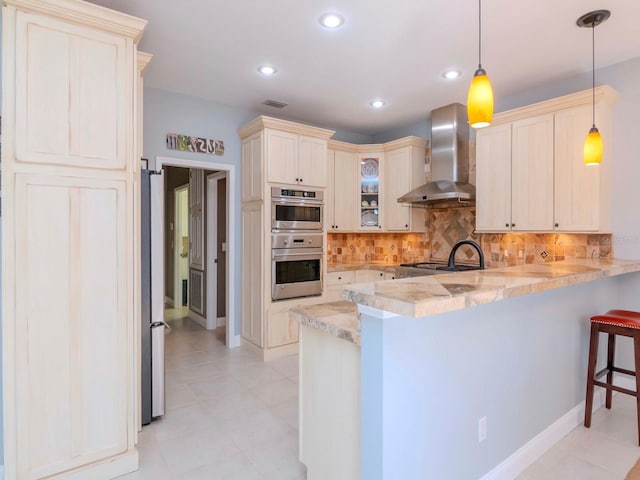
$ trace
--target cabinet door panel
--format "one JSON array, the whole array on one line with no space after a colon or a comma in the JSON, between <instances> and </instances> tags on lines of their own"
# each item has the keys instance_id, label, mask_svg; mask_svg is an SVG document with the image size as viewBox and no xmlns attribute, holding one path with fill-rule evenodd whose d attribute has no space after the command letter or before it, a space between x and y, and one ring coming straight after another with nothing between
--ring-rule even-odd
<instances>
[{"instance_id":1,"label":"cabinet door panel","mask_svg":"<svg viewBox=\"0 0 640 480\"><path fill-rule=\"evenodd\" d=\"M242 336L258 346L263 346L262 335L262 313L264 304L262 279L264 260L262 256L263 246L263 212L261 204L250 204L242 210L242 250L243 254L242 271L242 280L243 284L242 293Z\"/></svg>"},{"instance_id":2,"label":"cabinet door panel","mask_svg":"<svg viewBox=\"0 0 640 480\"><path fill-rule=\"evenodd\" d=\"M336 227L333 231L355 231L358 224L357 190L359 185L358 182L358 169L357 158L355 154L346 152L336 151L334 162L334 223Z\"/></svg>"},{"instance_id":3,"label":"cabinet door panel","mask_svg":"<svg viewBox=\"0 0 640 480\"><path fill-rule=\"evenodd\" d=\"M554 201L553 196L554 190L553 186L554 124L554 117L552 113L514 122L512 128L512 222L515 230L525 230L532 231L553 229L553 209Z\"/></svg>"},{"instance_id":4,"label":"cabinet door panel","mask_svg":"<svg viewBox=\"0 0 640 480\"><path fill-rule=\"evenodd\" d=\"M40 478L127 451L127 416L130 384L125 381L133 368L128 337L132 320L129 308L128 251L125 182L62 178L18 174L16 178L15 200L16 266L16 314L23 320L16 325L16 343L24 347L16 351L16 386L20 397L26 401L17 404L17 432L18 454L30 457L17 459L20 466L19 478Z\"/></svg>"},{"instance_id":5,"label":"cabinet door panel","mask_svg":"<svg viewBox=\"0 0 640 480\"><path fill-rule=\"evenodd\" d=\"M189 201L189 263L191 269L204 270L204 216L203 212L204 208L204 171L200 169L190 169L188 201Z\"/></svg>"},{"instance_id":6,"label":"cabinet door panel","mask_svg":"<svg viewBox=\"0 0 640 480\"><path fill-rule=\"evenodd\" d=\"M290 319L288 310L286 311L270 311L268 315L267 340L267 347L270 348L297 342L299 333L299 323Z\"/></svg>"},{"instance_id":7,"label":"cabinet door panel","mask_svg":"<svg viewBox=\"0 0 640 480\"><path fill-rule=\"evenodd\" d=\"M263 196L263 177L262 154L262 133L247 139L243 140L242 147L242 166L243 170L242 181L242 201L245 202L257 200L261 200Z\"/></svg>"},{"instance_id":8,"label":"cabinet door panel","mask_svg":"<svg viewBox=\"0 0 640 480\"><path fill-rule=\"evenodd\" d=\"M558 112L555 117L555 218L556 230L573 231L596 231L599 227L600 188L599 177L601 171L598 166L588 166L584 164L583 157L584 140L592 124L592 111L590 106L586 106Z\"/></svg>"},{"instance_id":9,"label":"cabinet door panel","mask_svg":"<svg viewBox=\"0 0 640 480\"><path fill-rule=\"evenodd\" d=\"M406 147L385 153L383 162L384 166L384 177L385 181L384 188L384 226L385 230L394 231L408 231L410 227L411 215L411 210L410 206L398 203L397 199L411 190L411 182L412 164L410 147Z\"/></svg>"},{"instance_id":10,"label":"cabinet door panel","mask_svg":"<svg viewBox=\"0 0 640 480\"><path fill-rule=\"evenodd\" d=\"M267 147L268 169L267 177L269 182L289 184L296 184L299 177L297 165L298 165L299 141L298 135L285 132L268 130L266 131L267 141Z\"/></svg>"},{"instance_id":11,"label":"cabinet door panel","mask_svg":"<svg viewBox=\"0 0 640 480\"><path fill-rule=\"evenodd\" d=\"M326 187L327 181L327 144L326 140L309 137L301 136L299 140L299 167L298 172L301 184L321 188Z\"/></svg>"},{"instance_id":12,"label":"cabinet door panel","mask_svg":"<svg viewBox=\"0 0 640 480\"><path fill-rule=\"evenodd\" d=\"M17 161L106 169L123 169L125 165L126 129L133 127L124 114L125 108L133 95L126 96L126 61L132 59L127 54L126 41L113 35L29 14L18 12L16 28L16 151Z\"/></svg>"},{"instance_id":13,"label":"cabinet door panel","mask_svg":"<svg viewBox=\"0 0 640 480\"><path fill-rule=\"evenodd\" d=\"M476 229L492 231L510 230L511 218L511 153L512 148L511 135L511 123L482 129L477 132L476 147Z\"/></svg>"}]
</instances>

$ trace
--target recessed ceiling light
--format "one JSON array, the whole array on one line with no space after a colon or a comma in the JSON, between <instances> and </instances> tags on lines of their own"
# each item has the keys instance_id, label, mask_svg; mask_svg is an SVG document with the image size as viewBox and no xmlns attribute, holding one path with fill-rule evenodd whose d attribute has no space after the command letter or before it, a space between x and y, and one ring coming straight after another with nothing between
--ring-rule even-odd
<instances>
[{"instance_id":1,"label":"recessed ceiling light","mask_svg":"<svg viewBox=\"0 0 640 480\"><path fill-rule=\"evenodd\" d=\"M272 76L276 74L277 73L277 69L273 66L269 65L262 65L257 68L258 72L265 76Z\"/></svg>"},{"instance_id":2,"label":"recessed ceiling light","mask_svg":"<svg viewBox=\"0 0 640 480\"><path fill-rule=\"evenodd\" d=\"M321 25L327 28L334 29L339 27L344 24L345 20L343 16L336 13L325 13L318 19Z\"/></svg>"},{"instance_id":3,"label":"recessed ceiling light","mask_svg":"<svg viewBox=\"0 0 640 480\"><path fill-rule=\"evenodd\" d=\"M448 70L443 73L442 74L443 77L449 80L457 79L461 76L461 72L456 70Z\"/></svg>"},{"instance_id":4,"label":"recessed ceiling light","mask_svg":"<svg viewBox=\"0 0 640 480\"><path fill-rule=\"evenodd\" d=\"M382 100L378 100L380 99L370 102L370 106L374 108L374 109L378 109L382 108L385 104L386 103Z\"/></svg>"}]
</instances>

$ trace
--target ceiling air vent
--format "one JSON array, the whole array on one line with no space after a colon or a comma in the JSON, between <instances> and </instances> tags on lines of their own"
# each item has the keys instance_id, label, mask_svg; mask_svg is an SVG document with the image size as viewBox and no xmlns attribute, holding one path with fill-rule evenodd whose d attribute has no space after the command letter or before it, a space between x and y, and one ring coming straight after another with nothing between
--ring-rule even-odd
<instances>
[{"instance_id":1,"label":"ceiling air vent","mask_svg":"<svg viewBox=\"0 0 640 480\"><path fill-rule=\"evenodd\" d=\"M287 103L272 99L268 99L263 102L261 102L265 105L280 109L285 107L288 105Z\"/></svg>"}]
</instances>

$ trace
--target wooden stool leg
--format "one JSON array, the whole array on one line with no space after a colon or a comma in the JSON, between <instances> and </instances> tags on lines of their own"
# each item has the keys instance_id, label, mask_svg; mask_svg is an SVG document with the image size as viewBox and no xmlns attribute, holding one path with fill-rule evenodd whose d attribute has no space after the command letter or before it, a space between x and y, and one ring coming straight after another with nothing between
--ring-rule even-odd
<instances>
[{"instance_id":1,"label":"wooden stool leg","mask_svg":"<svg viewBox=\"0 0 640 480\"><path fill-rule=\"evenodd\" d=\"M615 351L615 335L609 332L608 337L607 362L607 367L608 371L607 376L607 384L612 385L613 383L613 374ZM606 398L605 405L607 409L611 409L612 389L606 389Z\"/></svg>"},{"instance_id":2,"label":"wooden stool leg","mask_svg":"<svg viewBox=\"0 0 640 480\"><path fill-rule=\"evenodd\" d=\"M637 411L638 433L639 445L640 443L640 370L639 372L640 364L640 331L635 331L633 336L634 346L635 365L636 379L636 395Z\"/></svg>"},{"instance_id":3,"label":"wooden stool leg","mask_svg":"<svg viewBox=\"0 0 640 480\"><path fill-rule=\"evenodd\" d=\"M592 414L594 387L593 383L594 379L596 366L598 349L598 342L599 328L596 323L592 323L591 326L590 342L588 362L587 384L586 395L585 413L584 426L588 428L590 427Z\"/></svg>"}]
</instances>

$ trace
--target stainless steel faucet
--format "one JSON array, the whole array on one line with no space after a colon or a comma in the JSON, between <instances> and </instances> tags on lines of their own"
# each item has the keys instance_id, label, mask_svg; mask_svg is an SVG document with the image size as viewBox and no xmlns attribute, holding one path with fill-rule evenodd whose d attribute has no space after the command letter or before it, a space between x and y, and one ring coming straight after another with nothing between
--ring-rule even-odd
<instances>
[{"instance_id":1,"label":"stainless steel faucet","mask_svg":"<svg viewBox=\"0 0 640 480\"><path fill-rule=\"evenodd\" d=\"M455 269L455 255L459 247L463 245L468 245L474 248L478 254L479 258L479 269L485 269L484 256L482 250L479 244L474 241L470 240L464 240L456 243L452 249L449 256L448 261L448 269Z\"/></svg>"}]
</instances>

